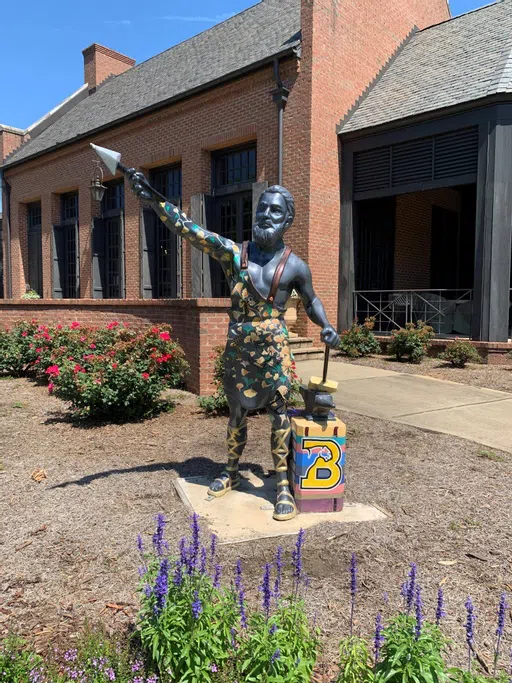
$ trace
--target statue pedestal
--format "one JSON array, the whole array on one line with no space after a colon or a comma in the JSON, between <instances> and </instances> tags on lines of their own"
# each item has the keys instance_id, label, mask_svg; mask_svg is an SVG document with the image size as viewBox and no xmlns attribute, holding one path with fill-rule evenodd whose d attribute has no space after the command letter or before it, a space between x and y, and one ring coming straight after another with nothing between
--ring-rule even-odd
<instances>
[{"instance_id":1,"label":"statue pedestal","mask_svg":"<svg viewBox=\"0 0 512 683\"><path fill-rule=\"evenodd\" d=\"M299 513L317 513L338 512L343 510L344 500L345 477L344 472L346 456L346 425L338 418L319 420L305 417L305 411L293 410L289 412L292 428L292 437L289 462L289 480Z\"/></svg>"}]
</instances>

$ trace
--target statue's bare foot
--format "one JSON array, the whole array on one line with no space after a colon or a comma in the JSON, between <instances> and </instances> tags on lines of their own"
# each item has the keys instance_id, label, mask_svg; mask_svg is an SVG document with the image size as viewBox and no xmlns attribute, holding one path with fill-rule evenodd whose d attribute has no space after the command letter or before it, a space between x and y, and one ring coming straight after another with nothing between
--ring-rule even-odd
<instances>
[{"instance_id":1,"label":"statue's bare foot","mask_svg":"<svg viewBox=\"0 0 512 683\"><path fill-rule=\"evenodd\" d=\"M211 483L208 492L208 496L218 497L222 497L231 490L237 488L240 484L240 479L238 474L232 478L228 473L224 472Z\"/></svg>"},{"instance_id":2,"label":"statue's bare foot","mask_svg":"<svg viewBox=\"0 0 512 683\"><path fill-rule=\"evenodd\" d=\"M277 498L277 502L274 511L273 518L278 521L286 521L295 517L297 513L295 502L288 486L280 486L279 485L279 490Z\"/></svg>"}]
</instances>

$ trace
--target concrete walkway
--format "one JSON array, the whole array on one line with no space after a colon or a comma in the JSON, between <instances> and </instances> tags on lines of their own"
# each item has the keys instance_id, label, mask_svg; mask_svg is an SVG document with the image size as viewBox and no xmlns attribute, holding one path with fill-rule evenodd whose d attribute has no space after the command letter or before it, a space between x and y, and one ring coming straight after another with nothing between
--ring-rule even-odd
<instances>
[{"instance_id":1,"label":"concrete walkway","mask_svg":"<svg viewBox=\"0 0 512 683\"><path fill-rule=\"evenodd\" d=\"M359 414L398 422L437 432L450 434L474 441L489 447L512 453L512 394L489 389L484 389L422 376L400 373L340 362L331 362L329 368L329 379L340 382L335 398L337 407ZM304 361L297 363L298 373L306 384L311 376L322 376L323 361Z\"/></svg>"}]
</instances>

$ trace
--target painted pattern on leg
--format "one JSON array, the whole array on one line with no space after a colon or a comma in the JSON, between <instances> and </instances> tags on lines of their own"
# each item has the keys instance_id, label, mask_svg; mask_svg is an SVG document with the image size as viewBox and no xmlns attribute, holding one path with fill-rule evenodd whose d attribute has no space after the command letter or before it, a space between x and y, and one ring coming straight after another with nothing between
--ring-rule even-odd
<instances>
[{"instance_id":1,"label":"painted pattern on leg","mask_svg":"<svg viewBox=\"0 0 512 683\"><path fill-rule=\"evenodd\" d=\"M277 500L273 517L278 521L286 521L296 516L297 512L294 499L290 490L288 478L287 479L289 450L291 434L291 425L287 413L287 406L282 396L278 393L267 407L267 411L270 417L272 425L272 454L277 476Z\"/></svg>"}]
</instances>

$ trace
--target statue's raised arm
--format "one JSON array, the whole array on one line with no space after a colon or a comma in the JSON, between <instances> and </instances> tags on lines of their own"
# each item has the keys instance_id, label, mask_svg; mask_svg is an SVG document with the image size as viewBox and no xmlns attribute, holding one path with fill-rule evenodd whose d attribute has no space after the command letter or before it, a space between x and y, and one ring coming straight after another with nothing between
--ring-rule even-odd
<instances>
[{"instance_id":1,"label":"statue's raised arm","mask_svg":"<svg viewBox=\"0 0 512 683\"><path fill-rule=\"evenodd\" d=\"M239 248L233 241L200 227L191 220L177 207L154 192L143 174L133 169L127 169L126 174L133 190L137 197L144 201L150 202L153 208L165 225L174 233L186 239L196 248L218 260L225 261L228 256L238 252Z\"/></svg>"}]
</instances>

